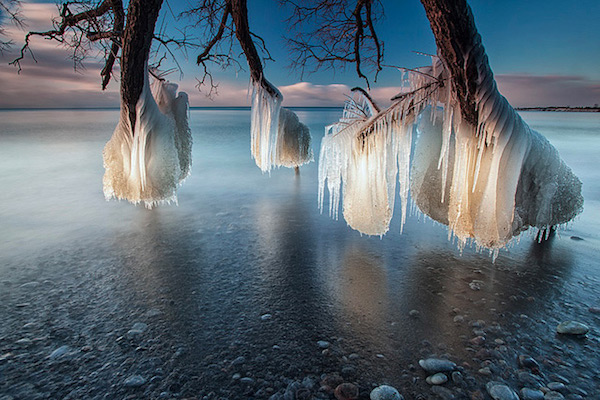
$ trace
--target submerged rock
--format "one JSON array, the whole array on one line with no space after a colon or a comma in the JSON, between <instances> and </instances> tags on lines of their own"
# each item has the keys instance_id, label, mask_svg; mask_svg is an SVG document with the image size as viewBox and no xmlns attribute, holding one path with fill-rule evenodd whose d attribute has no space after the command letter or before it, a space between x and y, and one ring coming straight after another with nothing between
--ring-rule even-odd
<instances>
[{"instance_id":1,"label":"submerged rock","mask_svg":"<svg viewBox=\"0 0 600 400\"><path fill-rule=\"evenodd\" d=\"M419 364L426 372L434 374L440 372L448 372L453 371L456 367L456 363L443 359L429 358L425 359L419 360Z\"/></svg>"},{"instance_id":2,"label":"submerged rock","mask_svg":"<svg viewBox=\"0 0 600 400\"><path fill-rule=\"evenodd\" d=\"M586 335L589 331L589 327L582 323L575 321L566 321L559 324L556 329L557 333L561 334L574 335Z\"/></svg>"},{"instance_id":3,"label":"submerged rock","mask_svg":"<svg viewBox=\"0 0 600 400\"><path fill-rule=\"evenodd\" d=\"M509 387L503 383L491 381L486 386L489 395L495 400L519 400L519 396Z\"/></svg>"},{"instance_id":4,"label":"submerged rock","mask_svg":"<svg viewBox=\"0 0 600 400\"><path fill-rule=\"evenodd\" d=\"M404 398L395 388L387 385L380 385L371 391L370 396L370 400L403 400Z\"/></svg>"},{"instance_id":5,"label":"submerged rock","mask_svg":"<svg viewBox=\"0 0 600 400\"><path fill-rule=\"evenodd\" d=\"M526 387L522 388L520 392L520 396L522 400L544 400L544 393L538 390L536 390L529 388L524 388Z\"/></svg>"}]
</instances>

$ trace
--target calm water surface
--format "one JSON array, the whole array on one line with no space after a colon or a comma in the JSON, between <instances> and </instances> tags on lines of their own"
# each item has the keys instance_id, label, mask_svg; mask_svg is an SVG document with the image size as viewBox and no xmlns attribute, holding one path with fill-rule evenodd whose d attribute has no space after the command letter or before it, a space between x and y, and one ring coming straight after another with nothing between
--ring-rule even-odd
<instances>
[{"instance_id":1,"label":"calm water surface","mask_svg":"<svg viewBox=\"0 0 600 400\"><path fill-rule=\"evenodd\" d=\"M135 372L150 380L141 390L148 399L164 392L173 395L220 393L225 397L265 397L303 376L342 371L363 387L388 382L412 394L429 390L409 366L425 355L445 355L479 369L467 340L473 336L469 321L482 320L498 329L487 333L511 344L515 358L524 349L550 360L562 347L568 364L548 367L589 391L597 389L600 318L587 309L600 306L600 234L600 168L600 113L523 113L523 118L552 142L583 183L585 212L550 242L539 245L527 233L493 264L488 256L467 248L462 256L448 240L446 228L413 216L408 218L403 235L399 234L399 209L384 239L365 237L317 210L317 164L302 167L300 177L284 168L263 176L250 157L249 110L192 110L191 122L194 141L192 174L178 192L179 204L148 210L117 201L105 202L102 192L102 149L118 120L117 110L0 111L0 319L0 351L25 362L0 361L0 395L28 391L42 396L98 398L128 394L121 382ZM77 368L85 383L69 383L59 368L45 372L48 354L63 344L75 350L89 345L94 359ZM324 126L339 118L340 109L298 109L298 116L310 127L316 159ZM593 328L586 340L566 342L553 334L557 323L566 319L578 319ZM148 323L148 330L131 349L119 342L135 322ZM231 361L242 355L246 359L240 373L255 380L252 388L235 386ZM332 345L325 355L315 342L325 340ZM24 338L32 340L26 347L14 344ZM354 352L361 358L353 361L346 357ZM30 322L38 328L27 330L22 327ZM504 380L516 379L507 372Z\"/></svg>"}]
</instances>

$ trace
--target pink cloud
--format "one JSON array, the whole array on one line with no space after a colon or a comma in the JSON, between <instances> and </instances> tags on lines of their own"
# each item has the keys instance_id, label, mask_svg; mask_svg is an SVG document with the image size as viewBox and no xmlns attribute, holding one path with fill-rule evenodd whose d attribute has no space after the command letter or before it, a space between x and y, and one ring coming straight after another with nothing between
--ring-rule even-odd
<instances>
[{"instance_id":1,"label":"pink cloud","mask_svg":"<svg viewBox=\"0 0 600 400\"><path fill-rule=\"evenodd\" d=\"M589 106L595 104L600 104L600 81L591 80L581 76L571 76L551 75L543 76L511 74L512 75L496 75L496 80L500 91L509 101L514 107L557 106Z\"/></svg>"}]
</instances>

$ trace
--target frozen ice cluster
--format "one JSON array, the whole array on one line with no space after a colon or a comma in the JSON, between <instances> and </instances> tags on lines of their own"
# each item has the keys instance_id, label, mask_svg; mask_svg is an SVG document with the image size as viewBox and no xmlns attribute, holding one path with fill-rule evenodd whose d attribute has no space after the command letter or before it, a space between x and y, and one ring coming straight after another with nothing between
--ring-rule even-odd
<instances>
[{"instance_id":1,"label":"frozen ice cluster","mask_svg":"<svg viewBox=\"0 0 600 400\"><path fill-rule=\"evenodd\" d=\"M411 199L421 212L449 227L449 235L456 237L461 248L471 241L479 248L489 248L494 255L514 237L530 227L546 228L567 223L582 211L581 182L561 159L556 149L539 133L531 129L498 91L492 75L481 72L476 92L478 124L474 126L461 119L461 109L448 83L448 74L437 57L433 57L433 65L406 74L405 91L396 97L388 109L380 112L367 96L358 94L347 102L341 120L326 128L322 143L319 164L319 206L323 209L324 190L327 185L330 198L330 214L336 219L341 198L344 218L352 228L369 235L384 235L388 230L393 211L397 180L402 204L402 226L406 218L409 190Z\"/></svg>"},{"instance_id":2,"label":"frozen ice cluster","mask_svg":"<svg viewBox=\"0 0 600 400\"><path fill-rule=\"evenodd\" d=\"M104 194L107 200L114 198L127 200L134 204L143 203L148 208L164 202L176 202L176 188L190 174L192 138L188 123L188 98L186 93L182 92L177 93L177 85L161 79L155 79L151 86L147 71L144 86L136 107L136 120L135 127L131 126L127 110L122 106L119 122L111 138L105 147L103 153L105 172L103 180Z\"/></svg>"},{"instance_id":3,"label":"frozen ice cluster","mask_svg":"<svg viewBox=\"0 0 600 400\"><path fill-rule=\"evenodd\" d=\"M268 172L275 167L283 166L288 167L297 167L314 160L310 144L311 139L308 127L300 122L297 116L293 111L280 107L283 97L277 89L265 80L263 80L265 85L270 85L271 90L275 95L270 94L259 82L253 82L251 125L251 145L252 155L258 167L264 172Z\"/></svg>"}]
</instances>

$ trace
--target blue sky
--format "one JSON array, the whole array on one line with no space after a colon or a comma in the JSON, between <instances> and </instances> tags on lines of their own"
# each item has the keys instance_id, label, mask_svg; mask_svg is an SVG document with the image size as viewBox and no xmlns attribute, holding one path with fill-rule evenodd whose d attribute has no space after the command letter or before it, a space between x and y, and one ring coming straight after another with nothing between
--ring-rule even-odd
<instances>
[{"instance_id":1,"label":"blue sky","mask_svg":"<svg viewBox=\"0 0 600 400\"><path fill-rule=\"evenodd\" d=\"M600 102L600 1L582 0L568 4L557 0L502 1L470 0L476 22L501 91L515 106L552 105L589 105ZM24 71L19 75L7 63L15 53L6 53L0 60L0 90L5 92L0 101L0 107L97 106L118 106L118 85L113 83L105 93L99 90L99 62L90 59L83 71L73 72L67 53L47 41L39 39L31 43L40 63L36 64L29 60L23 64ZM249 0L250 24L253 30L264 38L276 62L269 62L265 69L267 77L283 91L286 105L340 105L349 87L365 84L356 75L352 66L345 69L326 70L299 78L299 73L289 70L290 58L282 35L287 31L285 22L286 10L280 7L275 0ZM389 1L383 1L386 16L376 29L385 43L387 64L412 67L426 64L430 60L413 52L435 53L435 44L423 8L418 0ZM195 54L189 53L189 60L180 55L179 60L184 67L184 75L174 74L169 79L180 83L181 88L189 93L193 106L228 105L247 105L248 72L220 71L218 67L212 68L220 83L220 95L210 101L193 87L199 72L194 63ZM22 7L30 29L48 28L51 15L56 9L55 5L29 2ZM375 96L383 101L395 93L400 83L400 73L392 68L382 72L373 87ZM171 27L174 23L168 7L164 6L161 18ZM23 33L11 27L9 34L17 44L22 43ZM170 8L176 12L187 3L170 0Z\"/></svg>"}]
</instances>

